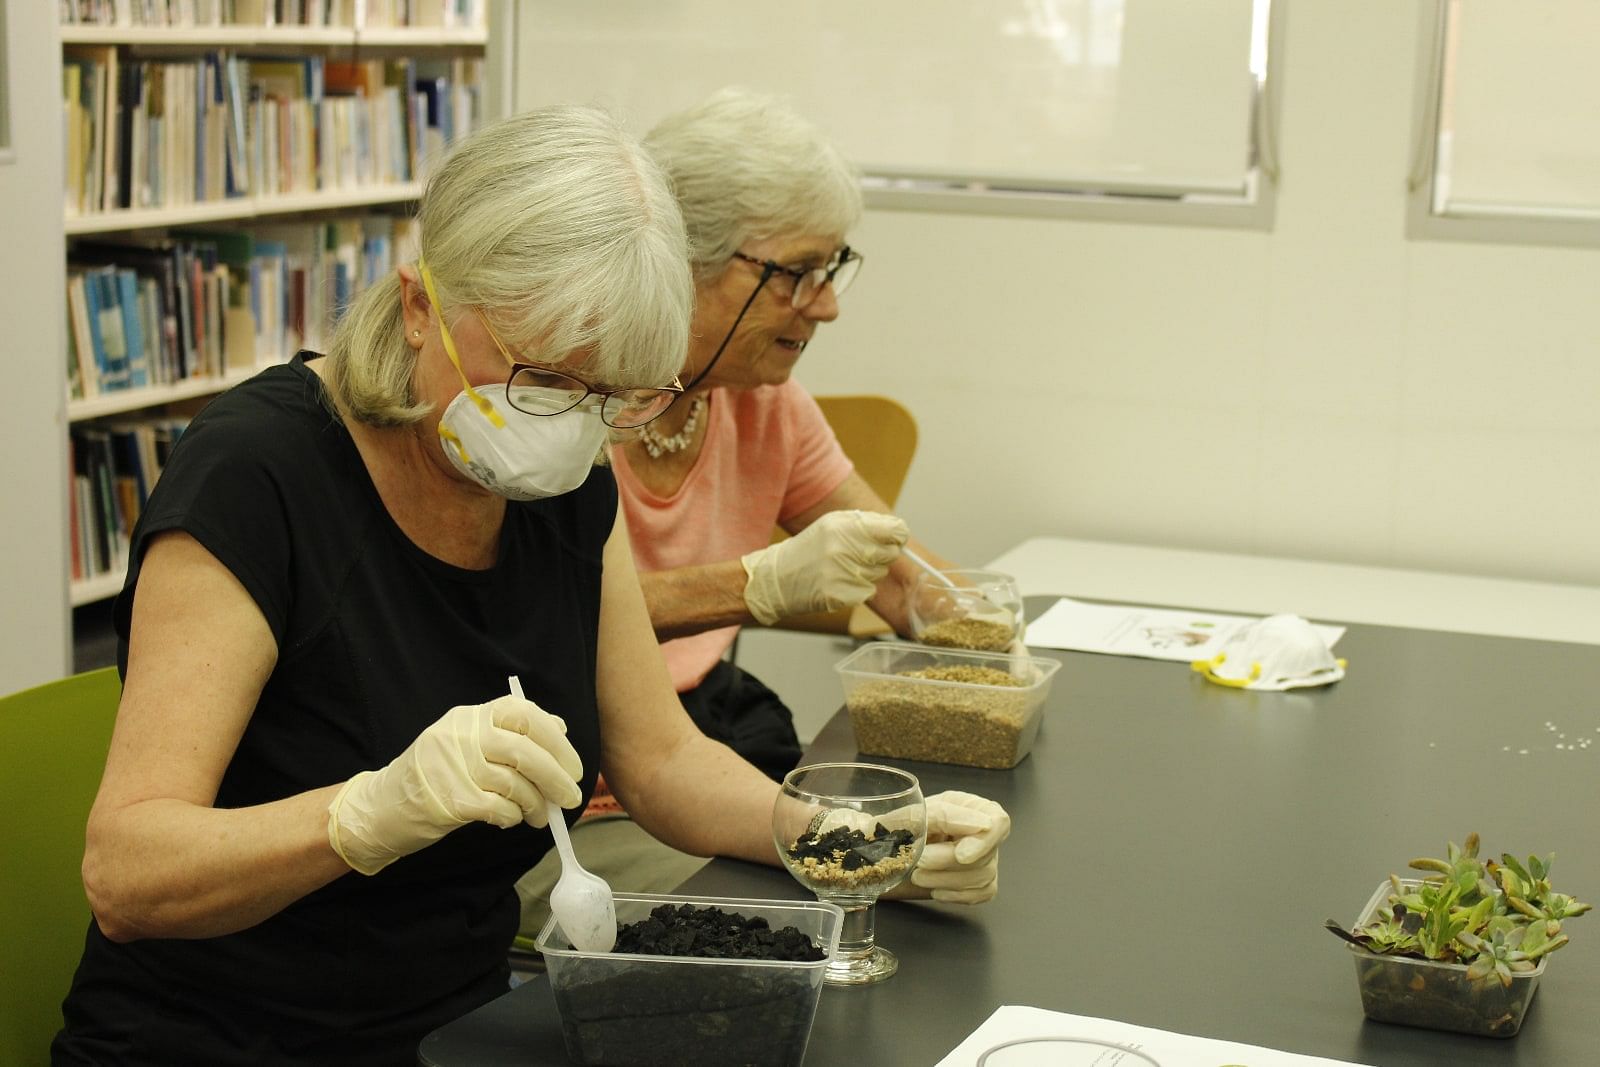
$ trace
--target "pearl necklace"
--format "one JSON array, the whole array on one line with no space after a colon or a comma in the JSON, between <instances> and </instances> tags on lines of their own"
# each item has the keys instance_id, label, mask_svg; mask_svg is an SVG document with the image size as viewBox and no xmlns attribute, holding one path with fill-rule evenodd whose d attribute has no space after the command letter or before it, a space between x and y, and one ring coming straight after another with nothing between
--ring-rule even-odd
<instances>
[{"instance_id":1,"label":"pearl necklace","mask_svg":"<svg viewBox=\"0 0 1600 1067\"><path fill-rule=\"evenodd\" d=\"M678 432L670 436L662 436L648 424L639 427L636 432L650 458L658 458L664 453L675 453L686 449L692 442L706 404L705 395L697 395L690 402L689 413L683 425Z\"/></svg>"}]
</instances>

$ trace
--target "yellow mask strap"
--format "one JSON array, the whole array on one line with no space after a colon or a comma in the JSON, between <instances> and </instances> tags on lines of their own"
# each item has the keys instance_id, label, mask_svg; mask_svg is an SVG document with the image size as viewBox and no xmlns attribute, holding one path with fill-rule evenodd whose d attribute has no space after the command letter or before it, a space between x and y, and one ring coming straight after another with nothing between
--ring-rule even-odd
<instances>
[{"instance_id":1,"label":"yellow mask strap","mask_svg":"<svg viewBox=\"0 0 1600 1067\"><path fill-rule=\"evenodd\" d=\"M1261 666L1259 662L1253 664L1249 675L1241 679L1231 679L1220 677L1214 673L1214 668L1221 665L1226 659L1226 653L1220 653L1211 660L1199 660L1191 662L1191 669L1203 675L1207 680L1220 685L1237 688L1246 688L1261 676Z\"/></svg>"},{"instance_id":2,"label":"yellow mask strap","mask_svg":"<svg viewBox=\"0 0 1600 1067\"><path fill-rule=\"evenodd\" d=\"M467 463L471 463L471 458L458 435L451 430L441 422L438 427L438 434L441 439L456 449L462 461Z\"/></svg>"},{"instance_id":3,"label":"yellow mask strap","mask_svg":"<svg viewBox=\"0 0 1600 1067\"><path fill-rule=\"evenodd\" d=\"M430 303L439 318L441 337L448 357L460 376L465 391L485 418L496 428L505 428L505 421L488 399L474 388L465 375L451 333L445 324L442 309L431 274L424 261L419 257L418 266Z\"/></svg>"}]
</instances>

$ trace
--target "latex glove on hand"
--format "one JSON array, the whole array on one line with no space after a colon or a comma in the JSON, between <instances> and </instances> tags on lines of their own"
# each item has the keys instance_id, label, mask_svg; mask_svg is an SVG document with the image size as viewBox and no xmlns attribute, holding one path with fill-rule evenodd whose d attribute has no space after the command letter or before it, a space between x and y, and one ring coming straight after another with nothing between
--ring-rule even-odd
<instances>
[{"instance_id":1,"label":"latex glove on hand","mask_svg":"<svg viewBox=\"0 0 1600 1067\"><path fill-rule=\"evenodd\" d=\"M982 903L994 898L998 890L999 846L1010 833L1011 818L999 803L973 794L957 791L947 791L926 798L928 830L927 843L909 880L911 885L928 891L934 901L970 904Z\"/></svg>"},{"instance_id":2,"label":"latex glove on hand","mask_svg":"<svg viewBox=\"0 0 1600 1067\"><path fill-rule=\"evenodd\" d=\"M743 598L752 616L765 626L786 617L807 612L835 610L868 600L907 540L910 532L904 521L893 515L855 510L828 512L794 536L771 546L748 553L740 559L748 576Z\"/></svg>"},{"instance_id":3,"label":"latex glove on hand","mask_svg":"<svg viewBox=\"0 0 1600 1067\"><path fill-rule=\"evenodd\" d=\"M581 802L582 761L565 736L565 723L529 700L507 695L485 704L454 707L425 729L405 751L383 769L360 772L344 784L329 806L328 837L333 850L354 870L371 876L393 861L431 844L462 825L482 821L505 829L524 822L537 827L546 825L545 798L569 809Z\"/></svg>"},{"instance_id":4,"label":"latex glove on hand","mask_svg":"<svg viewBox=\"0 0 1600 1067\"><path fill-rule=\"evenodd\" d=\"M1025 643L1026 624L1019 616L1016 620L1016 635L1005 650L1006 654L1014 656L1027 656L1032 654Z\"/></svg>"}]
</instances>

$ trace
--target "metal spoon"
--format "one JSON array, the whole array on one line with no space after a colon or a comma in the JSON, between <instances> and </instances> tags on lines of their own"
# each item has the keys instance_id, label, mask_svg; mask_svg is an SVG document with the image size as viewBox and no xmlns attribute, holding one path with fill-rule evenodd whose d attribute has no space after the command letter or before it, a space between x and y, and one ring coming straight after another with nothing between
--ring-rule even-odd
<instances>
[{"instance_id":1,"label":"metal spoon","mask_svg":"<svg viewBox=\"0 0 1600 1067\"><path fill-rule=\"evenodd\" d=\"M609 953L616 943L617 929L613 892L605 880L583 868L575 857L562 810L555 802L547 799L545 803L548 824L561 858L561 874L549 898L551 909L574 948L582 952ZM510 693L523 699L519 678L510 676Z\"/></svg>"}]
</instances>

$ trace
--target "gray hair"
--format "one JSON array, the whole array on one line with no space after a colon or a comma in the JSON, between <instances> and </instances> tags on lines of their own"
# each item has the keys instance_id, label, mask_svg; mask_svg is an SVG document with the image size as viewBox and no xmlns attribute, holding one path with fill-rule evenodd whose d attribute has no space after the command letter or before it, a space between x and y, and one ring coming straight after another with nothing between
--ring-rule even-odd
<instances>
[{"instance_id":1,"label":"gray hair","mask_svg":"<svg viewBox=\"0 0 1600 1067\"><path fill-rule=\"evenodd\" d=\"M590 380L625 386L664 385L680 370L687 348L693 293L681 213L662 170L614 118L594 107L561 106L530 111L486 127L461 141L431 172L418 208L419 248L435 284L446 324L453 324L468 305L480 309L509 348L548 363L562 363L581 351L593 350L583 372ZM405 342L399 277L393 273L361 294L341 317L330 346L328 384L338 407L363 422L379 426L412 425L428 414L411 387L415 355Z\"/></svg>"},{"instance_id":2,"label":"gray hair","mask_svg":"<svg viewBox=\"0 0 1600 1067\"><path fill-rule=\"evenodd\" d=\"M702 278L720 272L745 241L788 235L846 235L863 213L858 171L822 131L775 98L731 86L718 91L695 106L665 118L646 135L644 143L672 180L688 231L690 260Z\"/></svg>"}]
</instances>

